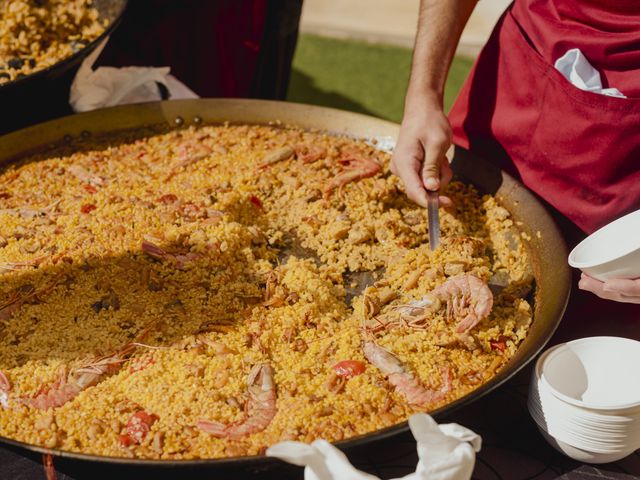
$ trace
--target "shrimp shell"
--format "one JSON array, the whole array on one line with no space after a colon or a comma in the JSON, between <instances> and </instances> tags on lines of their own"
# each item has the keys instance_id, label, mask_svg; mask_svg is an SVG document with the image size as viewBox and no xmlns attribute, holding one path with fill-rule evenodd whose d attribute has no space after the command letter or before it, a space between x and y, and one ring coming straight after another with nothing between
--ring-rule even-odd
<instances>
[{"instance_id":1,"label":"shrimp shell","mask_svg":"<svg viewBox=\"0 0 640 480\"><path fill-rule=\"evenodd\" d=\"M449 368L441 368L442 378L442 384L439 390L428 389L421 384L414 374L410 372L394 354L371 341L364 343L364 351L365 357L385 375L390 383L395 387L398 392L404 395L409 404L420 406L426 406L443 401L452 388L452 380Z\"/></svg>"},{"instance_id":2,"label":"shrimp shell","mask_svg":"<svg viewBox=\"0 0 640 480\"><path fill-rule=\"evenodd\" d=\"M246 406L246 415L245 419L237 423L226 425L220 422L201 420L196 424L198 428L219 438L238 439L263 430L270 424L276 413L276 399L275 386L273 382L273 369L268 363L255 365L247 377L249 397Z\"/></svg>"}]
</instances>

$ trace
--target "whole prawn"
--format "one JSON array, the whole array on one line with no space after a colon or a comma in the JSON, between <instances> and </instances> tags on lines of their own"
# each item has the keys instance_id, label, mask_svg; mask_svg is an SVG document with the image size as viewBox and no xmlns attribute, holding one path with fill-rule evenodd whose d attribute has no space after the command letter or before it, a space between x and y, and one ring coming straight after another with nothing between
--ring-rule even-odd
<instances>
[{"instance_id":1,"label":"whole prawn","mask_svg":"<svg viewBox=\"0 0 640 480\"><path fill-rule=\"evenodd\" d=\"M164 262L171 262L175 264L177 269L181 270L185 269L186 265L190 262L199 258L199 254L193 252L179 253L171 253L166 251L151 241L151 237L148 237L143 240L141 247L142 251L151 258Z\"/></svg>"},{"instance_id":2,"label":"whole prawn","mask_svg":"<svg viewBox=\"0 0 640 480\"><path fill-rule=\"evenodd\" d=\"M23 403L34 408L44 410L50 408L57 408L65 404L73 399L86 389L99 383L103 377L116 373L118 371L128 355L135 349L135 345L129 344L128 346L115 354L110 356L100 358L90 363L72 371L67 375L65 371L62 371L59 378L48 386L43 387L31 397L23 399Z\"/></svg>"},{"instance_id":3,"label":"whole prawn","mask_svg":"<svg viewBox=\"0 0 640 480\"><path fill-rule=\"evenodd\" d=\"M223 438L236 439L264 430L270 423L276 414L276 399L275 386L273 380L273 369L268 363L262 363L253 367L247 378L249 397L245 406L246 415L245 419L236 423L228 424L205 420L200 420L197 424L198 428L217 437Z\"/></svg>"},{"instance_id":4,"label":"whole prawn","mask_svg":"<svg viewBox=\"0 0 640 480\"><path fill-rule=\"evenodd\" d=\"M346 184L374 176L382 170L382 166L376 161L368 157L348 157L338 161L342 166L342 172L331 179L326 186L323 192L324 198L329 198L334 190L343 188Z\"/></svg>"},{"instance_id":5,"label":"whole prawn","mask_svg":"<svg viewBox=\"0 0 640 480\"><path fill-rule=\"evenodd\" d=\"M432 290L431 294L447 305L447 317L459 319L456 329L456 333L464 333L469 331L490 314L493 304L493 295L486 283L479 278L471 274L463 274L449 278L446 282Z\"/></svg>"},{"instance_id":6,"label":"whole prawn","mask_svg":"<svg viewBox=\"0 0 640 480\"><path fill-rule=\"evenodd\" d=\"M365 357L385 375L390 383L395 387L397 391L405 396L409 404L420 406L427 406L436 403L441 402L452 389L452 381L450 369L446 368L441 368L442 378L442 384L439 390L429 389L421 385L419 381L394 354L378 345L372 341L365 341L364 346L364 351Z\"/></svg>"},{"instance_id":7,"label":"whole prawn","mask_svg":"<svg viewBox=\"0 0 640 480\"><path fill-rule=\"evenodd\" d=\"M58 408L77 397L84 390L99 383L104 377L117 373L126 360L136 348L136 342L130 342L114 354L97 358L86 364L67 373L65 368L60 373L59 378L52 383L41 387L34 395L14 398L10 396L11 385L5 373L0 370L0 405L7 409L12 400L37 409L44 410L51 408ZM149 332L146 328L136 341L140 341Z\"/></svg>"},{"instance_id":8,"label":"whole prawn","mask_svg":"<svg viewBox=\"0 0 640 480\"><path fill-rule=\"evenodd\" d=\"M9 394L11 389L11 385L5 373L0 370L0 407L7 408L9 407Z\"/></svg>"}]
</instances>

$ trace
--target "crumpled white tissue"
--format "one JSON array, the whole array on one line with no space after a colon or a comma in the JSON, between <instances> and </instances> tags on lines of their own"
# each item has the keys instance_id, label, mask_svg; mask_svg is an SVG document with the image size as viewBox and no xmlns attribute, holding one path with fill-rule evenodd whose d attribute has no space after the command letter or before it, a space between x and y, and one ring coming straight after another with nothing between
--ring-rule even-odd
<instances>
[{"instance_id":1,"label":"crumpled white tissue","mask_svg":"<svg viewBox=\"0 0 640 480\"><path fill-rule=\"evenodd\" d=\"M472 431L457 424L438 425L429 415L421 413L410 416L409 425L412 433L417 442L417 451L419 459L416 471L402 478L404 480L468 480L473 472L476 452L481 450L481 437ZM317 440L310 444L290 441L278 443L267 449L266 454L296 465L305 466L304 476L305 480L378 480L378 477L357 470L342 452L325 440Z\"/></svg>"},{"instance_id":2,"label":"crumpled white tissue","mask_svg":"<svg viewBox=\"0 0 640 480\"><path fill-rule=\"evenodd\" d=\"M570 82L579 89L604 95L622 98L628 98L616 88L602 88L602 81L599 73L589 62L579 48L575 48L569 50L555 62L555 68Z\"/></svg>"},{"instance_id":3,"label":"crumpled white tissue","mask_svg":"<svg viewBox=\"0 0 640 480\"><path fill-rule=\"evenodd\" d=\"M169 92L169 98L173 99L198 98L196 94L169 73L170 67L153 68L149 67L100 67L93 71L93 65L105 46L108 39L107 37L82 63L71 86L69 102L74 111L79 112L88 111L103 107L162 100L157 83L163 84Z\"/></svg>"}]
</instances>

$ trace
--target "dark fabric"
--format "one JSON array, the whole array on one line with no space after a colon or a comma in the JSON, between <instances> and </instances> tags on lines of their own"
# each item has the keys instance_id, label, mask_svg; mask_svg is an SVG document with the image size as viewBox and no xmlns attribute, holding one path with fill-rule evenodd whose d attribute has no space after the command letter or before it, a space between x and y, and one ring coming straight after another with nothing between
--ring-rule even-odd
<instances>
[{"instance_id":1,"label":"dark fabric","mask_svg":"<svg viewBox=\"0 0 640 480\"><path fill-rule=\"evenodd\" d=\"M521 181L586 232L591 232L618 217L640 207L640 143L637 139L640 122L640 99L620 99L582 91L572 85L533 47L513 11L508 10L499 22L486 46L480 55L450 114L455 143L498 164Z\"/></svg>"},{"instance_id":2,"label":"dark fabric","mask_svg":"<svg viewBox=\"0 0 640 480\"><path fill-rule=\"evenodd\" d=\"M301 0L131 0L121 25L117 29L99 60L99 65L126 66L132 65L149 66L170 66L172 74L202 97L240 97L283 98L287 85L298 28Z\"/></svg>"},{"instance_id":3,"label":"dark fabric","mask_svg":"<svg viewBox=\"0 0 640 480\"><path fill-rule=\"evenodd\" d=\"M257 98L285 100L287 92L291 70L291 66L298 36L298 28L302 5L302 0L269 0L260 57L259 57L251 88L250 96Z\"/></svg>"}]
</instances>

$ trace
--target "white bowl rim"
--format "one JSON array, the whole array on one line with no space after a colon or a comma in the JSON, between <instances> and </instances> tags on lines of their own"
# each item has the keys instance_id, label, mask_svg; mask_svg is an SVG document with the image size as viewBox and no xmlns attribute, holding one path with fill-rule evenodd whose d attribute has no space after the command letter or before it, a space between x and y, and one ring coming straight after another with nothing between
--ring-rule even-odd
<instances>
[{"instance_id":1,"label":"white bowl rim","mask_svg":"<svg viewBox=\"0 0 640 480\"><path fill-rule=\"evenodd\" d=\"M547 357L554 351L566 345L566 341L565 343L560 343L553 346L542 352L539 356L536 362L534 369L534 373L537 380L540 380L542 376L542 372L541 371L542 365Z\"/></svg>"},{"instance_id":2,"label":"white bowl rim","mask_svg":"<svg viewBox=\"0 0 640 480\"><path fill-rule=\"evenodd\" d=\"M549 437L559 444L563 444L571 448L571 449L579 451L592 457L592 461L586 461L588 463L608 463L625 458L633 453L636 449L631 448L622 450L615 452L596 452L581 447L577 447L566 441L558 438L542 428L538 424L538 428L543 434L543 439L545 435ZM577 459L565 451L560 449L559 451L564 455L579 461L585 462L584 459ZM546 438L545 439L554 449L559 450Z\"/></svg>"},{"instance_id":3,"label":"white bowl rim","mask_svg":"<svg viewBox=\"0 0 640 480\"><path fill-rule=\"evenodd\" d=\"M550 393L567 403L586 409L598 411L604 411L617 412L628 409L636 408L640 406L640 399L634 402L614 406L610 405L599 405L589 404L566 395L558 391L551 385L545 381ZM545 359L561 347L567 347L570 345L607 340L619 341L629 343L636 343L640 348L640 341L635 340L624 337L608 336L595 336L591 337L586 337L570 341L556 346L546 352L539 359L536 365L536 376L539 373L538 364L541 359ZM539 367L542 368L542 362ZM539 375L542 376L542 371Z\"/></svg>"},{"instance_id":4,"label":"white bowl rim","mask_svg":"<svg viewBox=\"0 0 640 480\"><path fill-rule=\"evenodd\" d=\"M572 421L581 424L606 427L619 428L640 428L640 408L636 408L610 411L603 409L599 410L588 408L579 407L568 403L554 395L550 390L550 387L544 376L540 378L535 378L536 385L529 388L536 388L537 395L529 400L541 410L551 415L556 415L556 412L561 411L566 416L571 417ZM548 411L542 409L542 397L546 398L548 402L552 402L551 408L556 410Z\"/></svg>"},{"instance_id":5,"label":"white bowl rim","mask_svg":"<svg viewBox=\"0 0 640 480\"><path fill-rule=\"evenodd\" d=\"M568 257L568 262L570 266L578 269L598 267L630 254L640 249L640 246L634 247L624 253L619 252L614 256L608 257L604 257L604 259L599 259L597 263L591 262L579 262L575 260L576 252L587 242L593 241L593 237L600 234L601 232L615 224L621 223L630 217L636 215L640 216L640 209L629 213L605 225L588 236L572 249Z\"/></svg>"},{"instance_id":6,"label":"white bowl rim","mask_svg":"<svg viewBox=\"0 0 640 480\"><path fill-rule=\"evenodd\" d=\"M534 405L528 403L527 407L530 414L542 420L548 425L552 425L556 428L560 428L569 432L589 437L595 441L603 440L603 443L607 443L632 440L640 445L640 429L636 428L620 430L609 431L605 428L601 429L594 427L586 426L564 421L560 418L556 417L551 417Z\"/></svg>"},{"instance_id":7,"label":"white bowl rim","mask_svg":"<svg viewBox=\"0 0 640 480\"><path fill-rule=\"evenodd\" d=\"M543 417L529 410L529 414L536 425L541 429L558 440L565 442L576 448L579 448L594 453L612 453L615 451L625 451L629 449L633 451L637 450L640 438L636 437L633 439L629 438L625 441L605 442L599 442L597 439L583 433L573 432L565 429L557 425L550 426Z\"/></svg>"}]
</instances>

